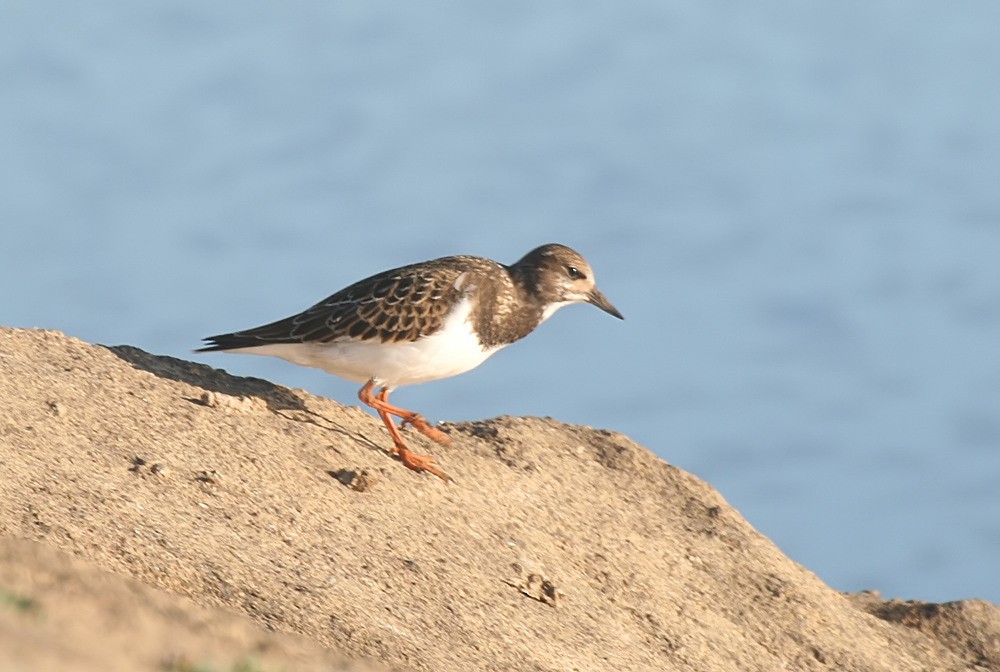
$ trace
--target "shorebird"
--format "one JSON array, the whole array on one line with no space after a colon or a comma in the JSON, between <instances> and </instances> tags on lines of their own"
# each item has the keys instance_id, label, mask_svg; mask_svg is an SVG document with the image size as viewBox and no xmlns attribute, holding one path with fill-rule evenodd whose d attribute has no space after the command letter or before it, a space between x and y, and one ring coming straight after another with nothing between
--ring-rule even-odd
<instances>
[{"instance_id":1,"label":"shorebird","mask_svg":"<svg viewBox=\"0 0 1000 672\"><path fill-rule=\"evenodd\" d=\"M559 309L572 303L587 302L618 318L624 318L597 287L591 267L579 253L561 244L546 244L531 251L510 266L485 258L472 256L450 256L385 271L348 286L297 315L251 329L208 337L199 352L226 352L275 356L299 365L317 368L363 385L358 394L360 401L377 412L393 440L393 451L406 467L450 480L431 456L413 453L399 431L408 424L435 442L447 444L451 439L421 415L389 403L389 395L396 388L457 375L473 369L502 348L528 335ZM398 428L391 417L402 419Z\"/></svg>"}]
</instances>

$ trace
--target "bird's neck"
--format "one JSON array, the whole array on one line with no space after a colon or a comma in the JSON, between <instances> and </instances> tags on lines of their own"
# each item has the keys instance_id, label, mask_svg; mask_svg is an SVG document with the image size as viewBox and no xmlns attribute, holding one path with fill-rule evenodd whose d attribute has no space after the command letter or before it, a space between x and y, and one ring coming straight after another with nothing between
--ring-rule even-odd
<instances>
[{"instance_id":1,"label":"bird's neck","mask_svg":"<svg viewBox=\"0 0 1000 672\"><path fill-rule=\"evenodd\" d=\"M480 287L476 305L470 317L479 337L481 345L485 348L499 348L514 342L526 336L534 330L543 319L545 306L539 297L526 290L520 279L513 275L497 279L504 286L500 287Z\"/></svg>"}]
</instances>

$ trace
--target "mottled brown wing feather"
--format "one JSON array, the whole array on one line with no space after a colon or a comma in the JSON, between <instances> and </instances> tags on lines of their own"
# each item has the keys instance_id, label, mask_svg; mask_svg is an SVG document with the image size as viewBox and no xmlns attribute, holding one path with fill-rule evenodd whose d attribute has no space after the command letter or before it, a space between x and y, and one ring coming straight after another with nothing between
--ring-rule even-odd
<instances>
[{"instance_id":1,"label":"mottled brown wing feather","mask_svg":"<svg viewBox=\"0 0 1000 672\"><path fill-rule=\"evenodd\" d=\"M451 257L383 272L348 286L300 314L252 329L205 338L207 345L198 352L236 349L270 344L315 342L324 343L340 340L357 340L387 343L413 340L438 330L442 325L445 317L460 296L460 290L454 286L459 274L469 270L469 261L494 263L467 257Z\"/></svg>"}]
</instances>

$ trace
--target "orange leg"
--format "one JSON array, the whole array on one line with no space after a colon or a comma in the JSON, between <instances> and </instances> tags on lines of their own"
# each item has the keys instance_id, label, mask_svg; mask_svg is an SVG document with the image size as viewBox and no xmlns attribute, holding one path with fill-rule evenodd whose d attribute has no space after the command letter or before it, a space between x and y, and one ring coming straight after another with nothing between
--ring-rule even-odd
<instances>
[{"instance_id":1,"label":"orange leg","mask_svg":"<svg viewBox=\"0 0 1000 672\"><path fill-rule=\"evenodd\" d=\"M434 441L447 446L450 442L450 437L440 430L434 427L420 414L396 406L388 402L389 391L385 388L381 389L377 396L372 394L374 387L374 381L369 381L359 392L359 397L362 402L378 411L401 418L401 428L410 424L422 434Z\"/></svg>"},{"instance_id":2,"label":"orange leg","mask_svg":"<svg viewBox=\"0 0 1000 672\"><path fill-rule=\"evenodd\" d=\"M387 428L394 443L394 454L398 454L404 465L416 471L427 471L446 481L452 480L435 465L433 456L417 454L411 451L404 441L391 416L395 415L402 418L402 425L411 424L420 432L440 443L446 443L450 440L448 436L432 426L420 415L395 406L388 402L389 391L385 388L381 389L377 395L373 395L374 380L367 383L359 392L359 398L362 402L375 410Z\"/></svg>"}]
</instances>

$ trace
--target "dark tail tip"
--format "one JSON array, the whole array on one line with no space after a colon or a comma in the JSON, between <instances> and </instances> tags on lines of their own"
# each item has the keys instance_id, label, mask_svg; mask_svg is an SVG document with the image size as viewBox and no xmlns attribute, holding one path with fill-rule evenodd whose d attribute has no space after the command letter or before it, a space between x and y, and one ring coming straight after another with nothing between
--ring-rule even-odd
<instances>
[{"instance_id":1,"label":"dark tail tip","mask_svg":"<svg viewBox=\"0 0 1000 672\"><path fill-rule=\"evenodd\" d=\"M233 334L224 334L207 337L202 339L206 345L195 350L196 353L225 351L247 347L257 344L249 339Z\"/></svg>"}]
</instances>

